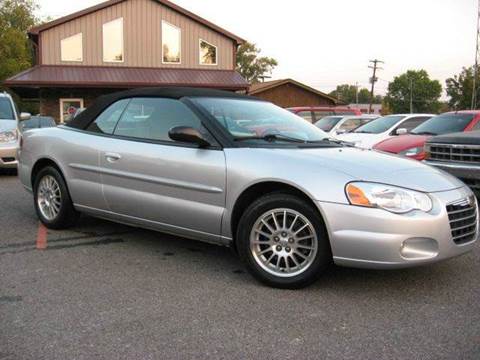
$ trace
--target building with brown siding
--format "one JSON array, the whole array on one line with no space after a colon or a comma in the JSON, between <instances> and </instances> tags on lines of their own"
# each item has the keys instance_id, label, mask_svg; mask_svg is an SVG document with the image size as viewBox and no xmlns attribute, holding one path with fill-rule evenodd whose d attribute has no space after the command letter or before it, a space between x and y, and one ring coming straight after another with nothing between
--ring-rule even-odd
<instances>
[{"instance_id":1,"label":"building with brown siding","mask_svg":"<svg viewBox=\"0 0 480 360\"><path fill-rule=\"evenodd\" d=\"M274 103L279 106L285 108L309 106L336 106L336 100L328 95L306 85L291 79L283 79L254 84L252 84L248 93L252 95Z\"/></svg>"},{"instance_id":2,"label":"building with brown siding","mask_svg":"<svg viewBox=\"0 0 480 360\"><path fill-rule=\"evenodd\" d=\"M22 97L40 99L40 114L52 116L61 122L67 120L78 107L87 107L98 95L129 88L155 86L189 86L213 88L235 91L248 89L248 83L235 71L237 47L245 41L241 38L194 14L166 0L111 0L31 29L28 34L36 50L36 66L6 80L5 84Z\"/></svg>"}]
</instances>

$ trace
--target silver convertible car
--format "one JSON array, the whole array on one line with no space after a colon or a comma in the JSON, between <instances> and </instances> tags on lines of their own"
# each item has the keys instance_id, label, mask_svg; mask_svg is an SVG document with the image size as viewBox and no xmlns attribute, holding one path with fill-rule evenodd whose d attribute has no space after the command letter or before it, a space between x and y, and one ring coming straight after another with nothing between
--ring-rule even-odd
<instances>
[{"instance_id":1,"label":"silver convertible car","mask_svg":"<svg viewBox=\"0 0 480 360\"><path fill-rule=\"evenodd\" d=\"M417 266L460 255L472 249L477 238L478 224L476 199L469 188L452 176L418 162L355 147L337 140L329 139L326 133L289 112L270 103L246 96L213 90L180 88L160 89L131 90L102 97L67 125L55 128L37 129L26 132L19 149L19 175L24 186L33 193L35 207L39 218L47 227L57 229L72 225L80 212L118 222L233 247L256 278L272 286L284 288L296 288L308 285L332 262L340 265L381 269Z\"/></svg>"}]
</instances>

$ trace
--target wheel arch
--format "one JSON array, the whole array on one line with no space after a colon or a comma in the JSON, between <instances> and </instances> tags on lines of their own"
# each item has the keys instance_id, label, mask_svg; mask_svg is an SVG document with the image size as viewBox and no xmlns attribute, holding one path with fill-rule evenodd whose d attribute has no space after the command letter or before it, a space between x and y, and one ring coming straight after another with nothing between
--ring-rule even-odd
<instances>
[{"instance_id":1,"label":"wheel arch","mask_svg":"<svg viewBox=\"0 0 480 360\"><path fill-rule=\"evenodd\" d=\"M66 180L63 172L60 166L52 159L47 157L43 157L38 159L37 159L32 168L32 170L30 176L30 182L33 190L34 186L36 177L40 171L44 168L48 166L51 166L57 169L63 178L66 184ZM67 183L67 187L68 189L68 185Z\"/></svg>"},{"instance_id":2,"label":"wheel arch","mask_svg":"<svg viewBox=\"0 0 480 360\"><path fill-rule=\"evenodd\" d=\"M236 243L235 239L238 226L241 217L250 204L258 198L267 194L276 193L281 192L296 196L304 200L313 207L318 214L320 219L324 225L328 235L329 233L325 219L323 214L318 207L310 194L309 194L304 190L298 187L288 183L276 180L267 180L252 184L245 188L236 199L233 206L230 219L230 225L233 241L232 243L234 248L236 248Z\"/></svg>"}]
</instances>

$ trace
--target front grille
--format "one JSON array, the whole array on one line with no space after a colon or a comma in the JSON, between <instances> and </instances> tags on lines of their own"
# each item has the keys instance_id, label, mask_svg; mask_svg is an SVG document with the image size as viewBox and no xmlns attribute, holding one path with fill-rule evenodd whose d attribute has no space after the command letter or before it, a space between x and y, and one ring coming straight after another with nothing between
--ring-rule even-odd
<instances>
[{"instance_id":1,"label":"front grille","mask_svg":"<svg viewBox=\"0 0 480 360\"><path fill-rule=\"evenodd\" d=\"M13 157L2 157L2 161L5 163L7 163L15 161L15 158Z\"/></svg>"},{"instance_id":2,"label":"front grille","mask_svg":"<svg viewBox=\"0 0 480 360\"><path fill-rule=\"evenodd\" d=\"M458 245L466 243L475 240L477 232L477 218L476 201L474 196L470 197L454 203L447 205L447 210L451 229L452 239Z\"/></svg>"},{"instance_id":3,"label":"front grille","mask_svg":"<svg viewBox=\"0 0 480 360\"><path fill-rule=\"evenodd\" d=\"M480 164L480 146L474 145L459 145L437 144L429 144L429 159L433 160L444 161L460 162L469 163L476 163Z\"/></svg>"}]
</instances>

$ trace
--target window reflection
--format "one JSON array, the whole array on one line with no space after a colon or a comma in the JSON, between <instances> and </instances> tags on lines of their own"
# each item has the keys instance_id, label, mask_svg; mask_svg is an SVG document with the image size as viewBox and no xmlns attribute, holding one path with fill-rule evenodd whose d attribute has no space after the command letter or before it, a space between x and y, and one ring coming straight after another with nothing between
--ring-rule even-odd
<instances>
[{"instance_id":1,"label":"window reflection","mask_svg":"<svg viewBox=\"0 0 480 360\"><path fill-rule=\"evenodd\" d=\"M217 47L203 40L200 40L200 64L205 65L216 65L217 63Z\"/></svg>"},{"instance_id":2,"label":"window reflection","mask_svg":"<svg viewBox=\"0 0 480 360\"><path fill-rule=\"evenodd\" d=\"M168 23L169 22L162 21L162 38L163 60L164 63L181 63L181 32L180 28L178 28Z\"/></svg>"},{"instance_id":3,"label":"window reflection","mask_svg":"<svg viewBox=\"0 0 480 360\"><path fill-rule=\"evenodd\" d=\"M106 62L123 62L124 58L123 39L123 18L120 18L113 21L103 24L103 60Z\"/></svg>"},{"instance_id":4,"label":"window reflection","mask_svg":"<svg viewBox=\"0 0 480 360\"><path fill-rule=\"evenodd\" d=\"M83 61L83 45L82 32L72 36L61 40L61 61Z\"/></svg>"}]
</instances>

